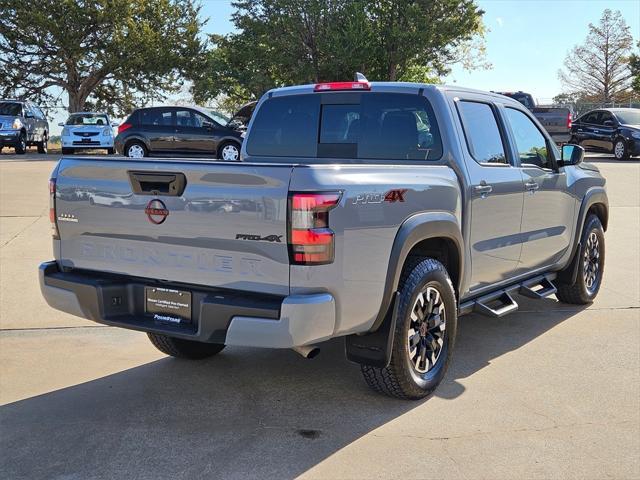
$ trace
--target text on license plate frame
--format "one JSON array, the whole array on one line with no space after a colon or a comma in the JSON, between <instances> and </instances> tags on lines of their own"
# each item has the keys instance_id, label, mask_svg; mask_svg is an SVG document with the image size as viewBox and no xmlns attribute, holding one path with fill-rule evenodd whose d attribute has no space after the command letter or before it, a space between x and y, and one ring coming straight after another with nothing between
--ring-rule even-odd
<instances>
[{"instance_id":1,"label":"text on license plate frame","mask_svg":"<svg viewBox=\"0 0 640 480\"><path fill-rule=\"evenodd\" d=\"M188 291L161 287L153 287L145 286L145 313L153 315L155 320L178 324L183 323L190 323L192 316L192 293Z\"/></svg>"}]
</instances>

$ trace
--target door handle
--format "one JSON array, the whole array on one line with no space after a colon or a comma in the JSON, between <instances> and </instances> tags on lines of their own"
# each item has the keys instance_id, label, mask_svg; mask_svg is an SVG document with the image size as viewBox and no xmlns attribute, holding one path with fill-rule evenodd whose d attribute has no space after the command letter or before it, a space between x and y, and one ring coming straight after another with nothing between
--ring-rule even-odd
<instances>
[{"instance_id":1,"label":"door handle","mask_svg":"<svg viewBox=\"0 0 640 480\"><path fill-rule=\"evenodd\" d=\"M539 189L539 184L536 182L529 182L524 184L527 190L533 192Z\"/></svg>"},{"instance_id":2,"label":"door handle","mask_svg":"<svg viewBox=\"0 0 640 480\"><path fill-rule=\"evenodd\" d=\"M493 187L490 185L485 184L481 184L473 187L475 193L480 194L481 197L484 198L490 193L492 192Z\"/></svg>"}]
</instances>

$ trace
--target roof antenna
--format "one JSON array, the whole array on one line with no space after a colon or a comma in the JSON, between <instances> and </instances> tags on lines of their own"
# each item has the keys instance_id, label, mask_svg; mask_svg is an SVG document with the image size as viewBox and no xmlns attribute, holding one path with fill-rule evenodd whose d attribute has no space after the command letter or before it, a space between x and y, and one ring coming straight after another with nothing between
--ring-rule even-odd
<instances>
[{"instance_id":1,"label":"roof antenna","mask_svg":"<svg viewBox=\"0 0 640 480\"><path fill-rule=\"evenodd\" d=\"M354 77L354 81L359 82L368 82L368 81L364 74L360 73L361 72L356 72Z\"/></svg>"}]
</instances>

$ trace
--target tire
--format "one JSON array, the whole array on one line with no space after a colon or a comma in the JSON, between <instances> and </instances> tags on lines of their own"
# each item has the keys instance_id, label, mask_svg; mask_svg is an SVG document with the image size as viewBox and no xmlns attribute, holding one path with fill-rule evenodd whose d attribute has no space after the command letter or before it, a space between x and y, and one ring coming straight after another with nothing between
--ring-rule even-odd
<instances>
[{"instance_id":1,"label":"tire","mask_svg":"<svg viewBox=\"0 0 640 480\"><path fill-rule=\"evenodd\" d=\"M26 152L26 137L25 133L21 133L19 136L18 142L15 146L15 153L18 154L25 154Z\"/></svg>"},{"instance_id":2,"label":"tire","mask_svg":"<svg viewBox=\"0 0 640 480\"><path fill-rule=\"evenodd\" d=\"M174 357L195 360L204 359L215 355L224 349L225 344L206 343L180 339L160 334L148 333L147 334L151 342L157 349L166 354Z\"/></svg>"},{"instance_id":3,"label":"tire","mask_svg":"<svg viewBox=\"0 0 640 480\"><path fill-rule=\"evenodd\" d=\"M362 365L361 370L366 382L373 390L396 398L417 400L430 395L443 379L451 359L457 328L457 308L455 294L450 278L444 266L436 260L429 258L418 258L410 261L404 269L400 283L399 308L396 322L390 363L385 369ZM420 316L429 311L429 305L433 306L427 322L420 322ZM422 351L431 356L423 362L421 358ZM413 341L417 343L416 348L412 350Z\"/></svg>"},{"instance_id":4,"label":"tire","mask_svg":"<svg viewBox=\"0 0 640 480\"><path fill-rule=\"evenodd\" d=\"M148 156L148 151L146 147L142 142L138 141L132 141L127 143L124 149L124 156L132 158L142 158Z\"/></svg>"},{"instance_id":5,"label":"tire","mask_svg":"<svg viewBox=\"0 0 640 480\"><path fill-rule=\"evenodd\" d=\"M113 155L115 153L115 149L113 148L108 148L107 150L107 154L109 155Z\"/></svg>"},{"instance_id":6,"label":"tire","mask_svg":"<svg viewBox=\"0 0 640 480\"><path fill-rule=\"evenodd\" d=\"M48 150L48 137L46 133L45 133L41 142L37 143L37 150L39 154L47 154Z\"/></svg>"},{"instance_id":7,"label":"tire","mask_svg":"<svg viewBox=\"0 0 640 480\"><path fill-rule=\"evenodd\" d=\"M65 155L70 155L74 154L74 149L68 148L62 148L62 154Z\"/></svg>"},{"instance_id":8,"label":"tire","mask_svg":"<svg viewBox=\"0 0 640 480\"><path fill-rule=\"evenodd\" d=\"M557 291L556 296L561 302L572 304L587 304L592 303L599 291L602 281L604 271L605 251L604 232L599 218L592 214L587 217L581 236L580 249L577 253L578 268L575 281L570 284L561 280L556 282ZM597 241L594 249L594 240ZM598 258L594 258L596 252ZM596 269L595 274L592 272Z\"/></svg>"},{"instance_id":9,"label":"tire","mask_svg":"<svg viewBox=\"0 0 640 480\"><path fill-rule=\"evenodd\" d=\"M614 142L613 151L614 157L618 160L624 160L629 159L629 150L626 142L623 138L619 138Z\"/></svg>"},{"instance_id":10,"label":"tire","mask_svg":"<svg viewBox=\"0 0 640 480\"><path fill-rule=\"evenodd\" d=\"M240 145L234 142L226 142L221 145L218 150L218 159L225 161L239 161L240 157Z\"/></svg>"}]
</instances>

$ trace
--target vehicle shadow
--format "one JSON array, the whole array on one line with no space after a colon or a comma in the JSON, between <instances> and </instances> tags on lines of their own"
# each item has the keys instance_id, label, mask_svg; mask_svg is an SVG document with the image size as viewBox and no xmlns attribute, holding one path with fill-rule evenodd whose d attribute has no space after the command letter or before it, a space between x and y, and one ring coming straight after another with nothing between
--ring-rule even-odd
<instances>
[{"instance_id":1,"label":"vehicle shadow","mask_svg":"<svg viewBox=\"0 0 640 480\"><path fill-rule=\"evenodd\" d=\"M190 362L166 358L82 384L13 403L0 408L0 470L5 478L54 478L77 479L102 478L293 478L375 429L429 401L409 402L384 397L371 392L361 379L359 367L345 361L343 340L335 339L322 345L323 351L315 360L304 360L292 351L228 348L218 356L202 362ZM536 302L535 311L494 319L472 315L461 317L457 344L451 368L435 396L453 400L465 391L459 380L471 376L505 353L521 347L577 313L578 309L560 310L552 299Z\"/></svg>"}]
</instances>

